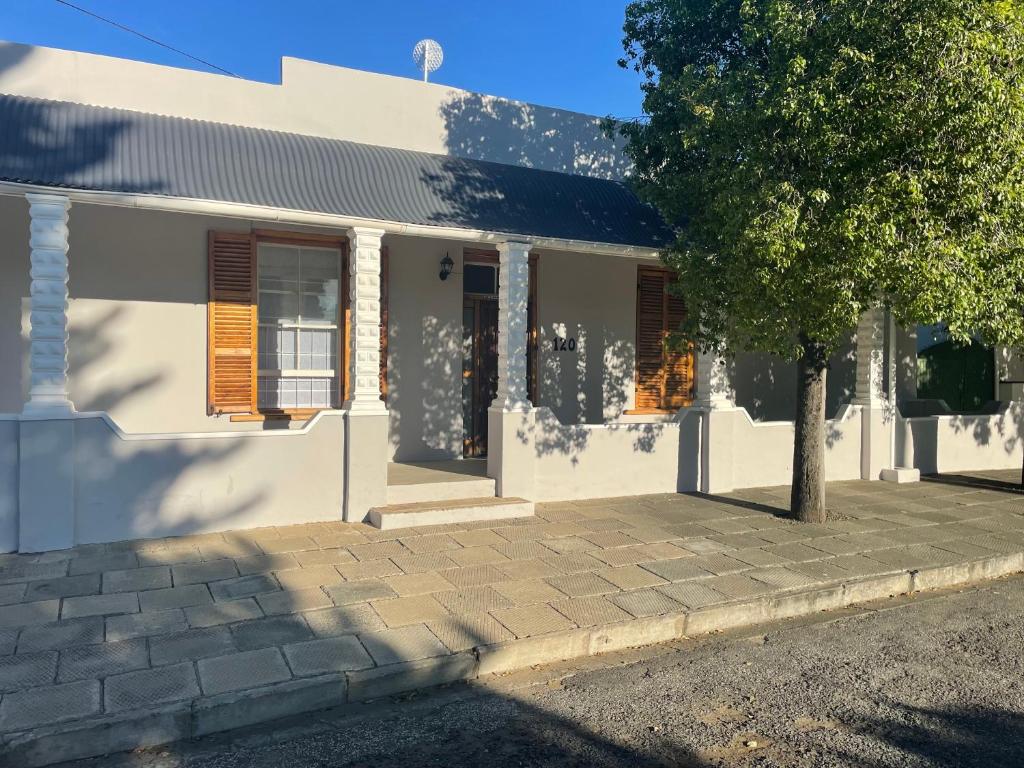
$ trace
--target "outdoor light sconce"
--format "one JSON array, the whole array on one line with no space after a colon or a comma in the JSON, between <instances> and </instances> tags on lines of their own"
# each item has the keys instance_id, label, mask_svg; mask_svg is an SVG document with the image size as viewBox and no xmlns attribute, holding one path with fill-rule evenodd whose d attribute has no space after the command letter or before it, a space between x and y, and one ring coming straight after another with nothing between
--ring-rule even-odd
<instances>
[{"instance_id":1,"label":"outdoor light sconce","mask_svg":"<svg viewBox=\"0 0 1024 768\"><path fill-rule=\"evenodd\" d=\"M445 256L440 262L440 267L439 277L441 281L445 281L453 271L454 263L447 252Z\"/></svg>"}]
</instances>

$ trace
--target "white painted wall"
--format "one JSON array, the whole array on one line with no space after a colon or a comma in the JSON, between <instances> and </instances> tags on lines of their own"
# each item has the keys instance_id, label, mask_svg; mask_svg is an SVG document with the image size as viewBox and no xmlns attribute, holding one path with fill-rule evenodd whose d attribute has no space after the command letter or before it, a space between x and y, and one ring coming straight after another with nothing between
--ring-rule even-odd
<instances>
[{"instance_id":1,"label":"white painted wall","mask_svg":"<svg viewBox=\"0 0 1024 768\"><path fill-rule=\"evenodd\" d=\"M904 454L902 458L906 466L916 467L923 473L938 473L998 469L1018 469L1024 464L1024 402L1010 402L1003 405L998 413L977 415L943 415L902 419L900 423L903 434L899 443Z\"/></svg>"},{"instance_id":2,"label":"white painted wall","mask_svg":"<svg viewBox=\"0 0 1024 768\"><path fill-rule=\"evenodd\" d=\"M287 57L281 59L281 84L273 84L86 53L0 42L0 93L149 112L483 160L603 178L620 178L628 166L616 143L604 137L598 117L465 91L444 85L362 71Z\"/></svg>"}]
</instances>

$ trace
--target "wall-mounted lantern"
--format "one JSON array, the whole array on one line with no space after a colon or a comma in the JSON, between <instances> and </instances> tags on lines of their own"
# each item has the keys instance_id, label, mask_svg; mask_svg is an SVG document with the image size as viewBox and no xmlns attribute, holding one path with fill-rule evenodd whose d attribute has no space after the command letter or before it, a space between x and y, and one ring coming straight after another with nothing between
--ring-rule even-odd
<instances>
[{"instance_id":1,"label":"wall-mounted lantern","mask_svg":"<svg viewBox=\"0 0 1024 768\"><path fill-rule=\"evenodd\" d=\"M441 281L445 281L453 271L454 266L454 262L447 252L440 262L440 268L439 277Z\"/></svg>"}]
</instances>

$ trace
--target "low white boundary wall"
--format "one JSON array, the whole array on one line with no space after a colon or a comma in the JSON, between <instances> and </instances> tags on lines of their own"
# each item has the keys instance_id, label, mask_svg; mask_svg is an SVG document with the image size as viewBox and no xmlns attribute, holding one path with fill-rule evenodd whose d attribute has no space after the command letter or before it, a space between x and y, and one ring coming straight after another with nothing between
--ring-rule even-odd
<instances>
[{"instance_id":1,"label":"low white boundary wall","mask_svg":"<svg viewBox=\"0 0 1024 768\"><path fill-rule=\"evenodd\" d=\"M906 465L916 467L923 473L939 473L1020 468L1024 459L1024 402L1011 402L1003 405L997 413L977 415L942 415L901 419L901 445L902 460Z\"/></svg>"}]
</instances>

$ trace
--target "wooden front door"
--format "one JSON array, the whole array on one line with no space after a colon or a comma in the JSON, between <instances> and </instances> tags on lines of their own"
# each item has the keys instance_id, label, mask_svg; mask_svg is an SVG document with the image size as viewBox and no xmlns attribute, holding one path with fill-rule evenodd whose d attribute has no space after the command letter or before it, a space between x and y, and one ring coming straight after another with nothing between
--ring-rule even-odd
<instances>
[{"instance_id":1,"label":"wooden front door","mask_svg":"<svg viewBox=\"0 0 1024 768\"><path fill-rule=\"evenodd\" d=\"M497 394L497 369L498 301L493 297L465 296L463 310L463 378L464 456L477 457L487 455L487 411Z\"/></svg>"}]
</instances>

